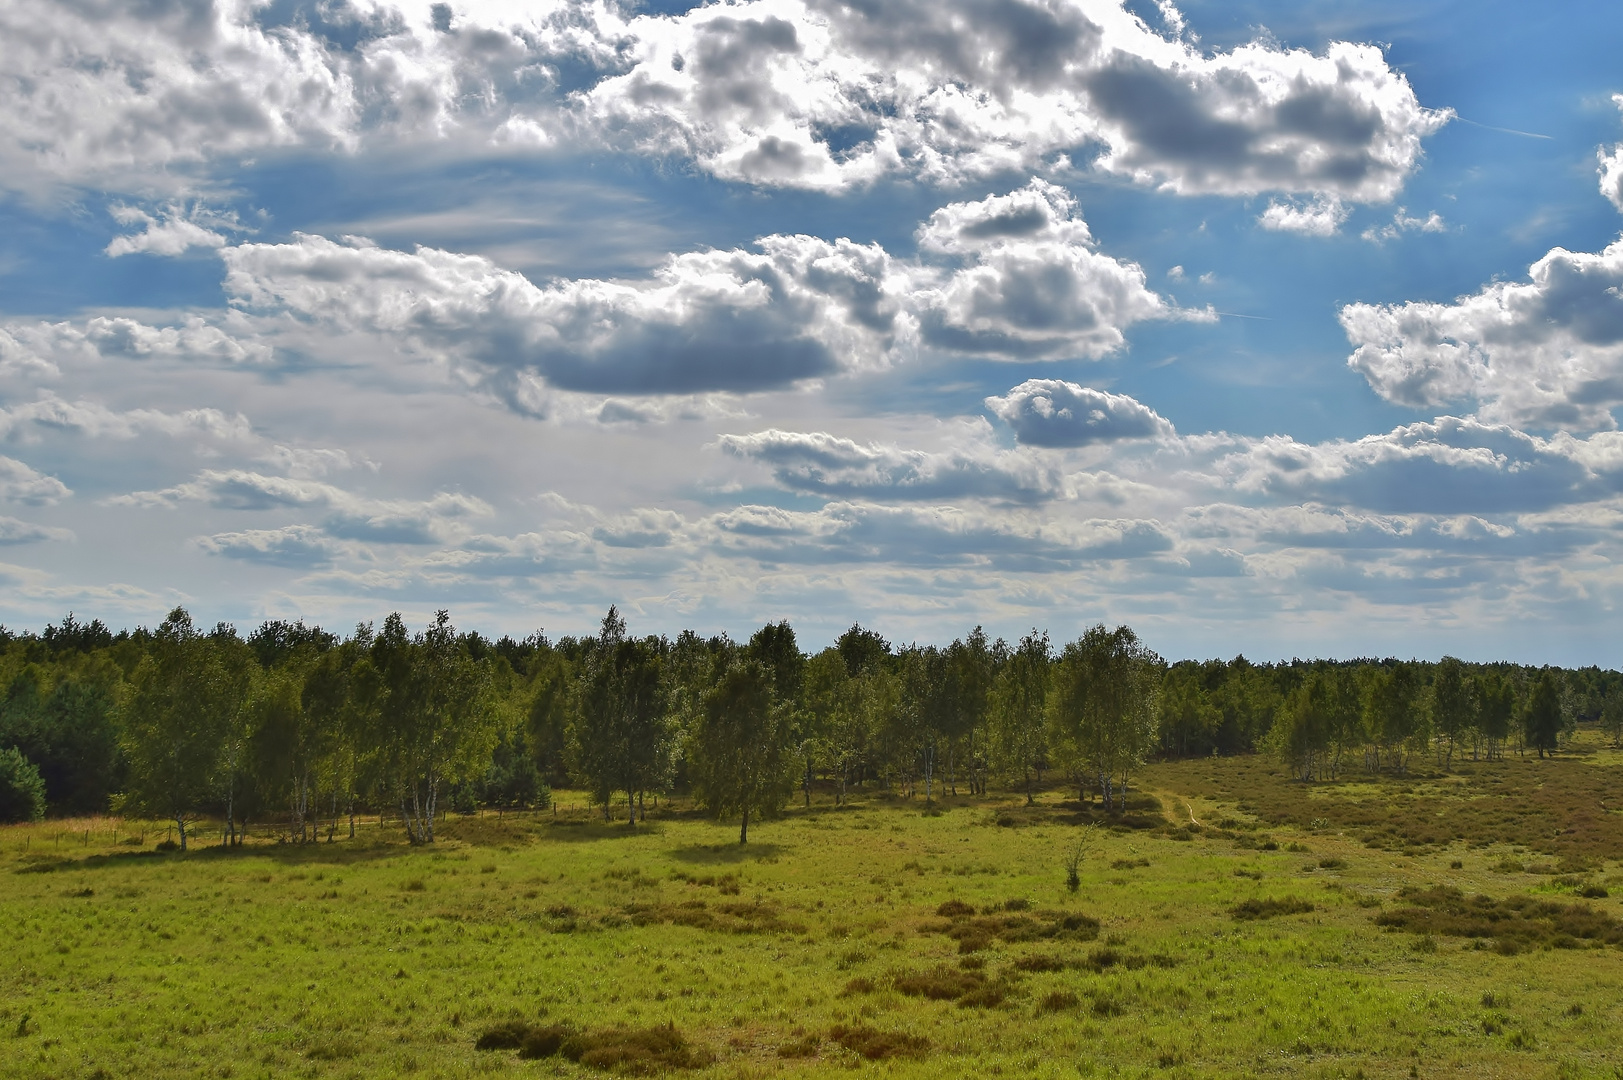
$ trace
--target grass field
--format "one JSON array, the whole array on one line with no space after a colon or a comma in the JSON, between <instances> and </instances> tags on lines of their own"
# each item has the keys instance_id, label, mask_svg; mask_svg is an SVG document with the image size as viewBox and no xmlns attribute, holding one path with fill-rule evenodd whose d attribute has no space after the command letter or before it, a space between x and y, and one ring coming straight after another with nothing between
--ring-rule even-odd
<instances>
[{"instance_id":1,"label":"grass field","mask_svg":"<svg viewBox=\"0 0 1623 1080\"><path fill-rule=\"evenodd\" d=\"M302 847L263 842L240 851L153 852L163 828L116 822L53 822L0 830L0 917L9 956L0 967L0 1074L9 1077L445 1077L681 1071L695 1077L802 1076L850 1071L885 1076L1620 1076L1623 1011L1623 901L1617 812L1599 804L1623 773L1623 756L1591 745L1567 760L1465 764L1457 775L1299 786L1262 757L1173 763L1149 768L1125 823L1086 828L1091 812L1053 789L1031 810L1017 798L855 801L845 809L820 804L751 829L752 843L680 806L635 829L564 812L453 819L433 849L411 850L395 829L366 824L357 840ZM1077 891L1065 887L1065 856L1086 842Z\"/></svg>"}]
</instances>

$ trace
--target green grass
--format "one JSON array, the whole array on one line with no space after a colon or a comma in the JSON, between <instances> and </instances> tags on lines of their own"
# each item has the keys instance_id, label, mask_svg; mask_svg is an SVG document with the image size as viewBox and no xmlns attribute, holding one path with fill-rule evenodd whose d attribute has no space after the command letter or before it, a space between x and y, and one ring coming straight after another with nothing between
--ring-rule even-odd
<instances>
[{"instance_id":1,"label":"green grass","mask_svg":"<svg viewBox=\"0 0 1623 1080\"><path fill-rule=\"evenodd\" d=\"M452 819L432 850L411 850L394 830L367 823L356 841L154 853L164 827L147 824L142 845L115 843L114 822L57 822L0 829L0 921L9 955L0 968L0 1074L9 1077L420 1077L682 1075L698 1078L868 1074L891 1077L1006 1076L1615 1077L1623 951L1612 945L1623 902L1599 894L1622 853L1467 838L1379 851L1361 823L1335 823L1336 791L1305 792L1259 758L1172 764L1150 769L1128 825L1095 829L1075 893L1065 888L1065 855L1093 813L1053 791L1029 811L1018 797L939 801L938 808L874 797L838 811L824 804L759 826L740 850L734 825L710 822L680 807L634 830L577 813ZM1515 761L1477 766L1467 783L1436 777L1431 800L1482 801L1477 787L1529 788L1549 765ZM1416 782L1360 779L1357 806L1376 802ZM1301 801L1320 809L1308 820L1257 811ZM1574 762L1615 786L1616 761Z\"/></svg>"}]
</instances>

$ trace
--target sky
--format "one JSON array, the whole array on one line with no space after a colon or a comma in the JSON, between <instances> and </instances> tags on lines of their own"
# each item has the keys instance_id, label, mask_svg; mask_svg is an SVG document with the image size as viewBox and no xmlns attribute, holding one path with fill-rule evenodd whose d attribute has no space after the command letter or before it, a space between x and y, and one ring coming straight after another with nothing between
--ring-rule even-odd
<instances>
[{"instance_id":1,"label":"sky","mask_svg":"<svg viewBox=\"0 0 1623 1080\"><path fill-rule=\"evenodd\" d=\"M36 629L65 615L150 626L180 604L202 625L300 618L340 630L399 611L418 626L439 609L486 635L590 633L612 603L636 633L731 633L789 618L808 649L860 622L898 643L1047 629L1057 643L1123 621L1165 657L1409 656L1616 666L1623 608L1623 239L1623 7L1613 4L1110 0L452 0L0 0L0 623Z\"/></svg>"}]
</instances>

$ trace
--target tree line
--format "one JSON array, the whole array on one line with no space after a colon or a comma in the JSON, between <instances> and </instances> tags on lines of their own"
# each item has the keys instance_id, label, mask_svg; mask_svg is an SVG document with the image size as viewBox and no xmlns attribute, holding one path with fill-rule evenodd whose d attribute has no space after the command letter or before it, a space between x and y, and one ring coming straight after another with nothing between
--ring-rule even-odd
<instances>
[{"instance_id":1,"label":"tree line","mask_svg":"<svg viewBox=\"0 0 1623 1080\"><path fill-rule=\"evenodd\" d=\"M1612 671L1413 661L1165 662L1126 627L1095 626L1058 648L1039 630L1008 643L976 629L947 645L892 645L875 631L855 625L823 651L803 653L788 622L765 624L743 643L722 635L633 636L612 607L595 635L490 639L456 629L445 611L414 633L397 613L342 637L299 621L269 620L244 637L228 623L202 630L178 607L158 627L120 631L70 616L38 633L0 631L0 820L115 811L171 820L183 848L201 820L219 821L221 842L235 845L255 826L297 843L353 833L358 812L389 814L414 844L430 844L445 809L547 807L554 786L584 791L604 815L635 825L661 797L686 796L741 828L819 790L842 802L853 789L879 785L906 796L987 792L994 782L1031 799L1057 776L1081 798L1121 813L1132 773L1150 758L1268 751L1282 756L1301 779L1333 778L1348 768L1404 772L1418 753L1448 769L1457 759L1554 752L1580 720L1598 721L1623 738L1623 677Z\"/></svg>"}]
</instances>

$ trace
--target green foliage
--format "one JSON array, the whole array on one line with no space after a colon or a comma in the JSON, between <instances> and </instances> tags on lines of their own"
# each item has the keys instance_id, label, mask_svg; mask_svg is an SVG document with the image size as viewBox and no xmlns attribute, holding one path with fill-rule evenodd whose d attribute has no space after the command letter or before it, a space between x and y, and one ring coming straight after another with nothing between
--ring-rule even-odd
<instances>
[{"instance_id":1,"label":"green foliage","mask_svg":"<svg viewBox=\"0 0 1623 1080\"><path fill-rule=\"evenodd\" d=\"M691 741L696 793L704 805L717 815L741 815L740 844L746 843L750 816L770 816L779 810L793 788L792 759L789 750L793 728L788 709L776 697L770 671L757 660L748 657L731 665L706 695L700 721Z\"/></svg>"},{"instance_id":2,"label":"green foliage","mask_svg":"<svg viewBox=\"0 0 1623 1080\"><path fill-rule=\"evenodd\" d=\"M46 802L44 782L38 769L15 747L0 749L0 822L38 821L44 818Z\"/></svg>"},{"instance_id":3,"label":"green foliage","mask_svg":"<svg viewBox=\"0 0 1623 1080\"><path fill-rule=\"evenodd\" d=\"M615 608L611 607L577 686L577 702L570 731L573 768L608 817L612 795L617 790L626 794L630 824L636 824L636 799L644 793L668 790L674 762L675 734L668 706L668 686L662 675L658 643L627 638L625 624Z\"/></svg>"},{"instance_id":4,"label":"green foliage","mask_svg":"<svg viewBox=\"0 0 1623 1080\"><path fill-rule=\"evenodd\" d=\"M1523 715L1523 735L1527 746L1536 750L1541 758L1557 748L1563 725L1561 704L1554 674L1548 667L1539 672Z\"/></svg>"},{"instance_id":5,"label":"green foliage","mask_svg":"<svg viewBox=\"0 0 1623 1080\"><path fill-rule=\"evenodd\" d=\"M1090 628L1080 639L1065 646L1055 667L1051 717L1051 742L1075 779L1095 778L1107 808L1112 804L1112 785L1121 780L1115 803L1118 812L1124 811L1128 773L1141 763L1156 739L1156 708L1162 680L1163 662L1125 625L1108 632L1102 624Z\"/></svg>"},{"instance_id":6,"label":"green foliage","mask_svg":"<svg viewBox=\"0 0 1623 1080\"><path fill-rule=\"evenodd\" d=\"M1024 788L1028 805L1033 801L1035 774L1044 761L1047 705L1052 658L1048 634L1034 630L1021 640L1006 662L1002 664L992 691L991 742L993 756L1005 773Z\"/></svg>"},{"instance_id":7,"label":"green foliage","mask_svg":"<svg viewBox=\"0 0 1623 1080\"><path fill-rule=\"evenodd\" d=\"M130 785L126 807L140 809L175 822L182 851L188 845L187 826L212 804L228 739L244 701L246 689L242 665L233 661L241 644L233 635L219 631L207 636L198 633L184 609L174 609L154 635L153 647L133 676L130 700L125 710L125 747L130 763Z\"/></svg>"}]
</instances>

